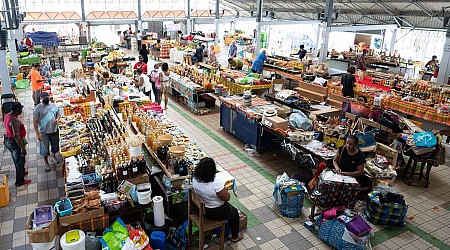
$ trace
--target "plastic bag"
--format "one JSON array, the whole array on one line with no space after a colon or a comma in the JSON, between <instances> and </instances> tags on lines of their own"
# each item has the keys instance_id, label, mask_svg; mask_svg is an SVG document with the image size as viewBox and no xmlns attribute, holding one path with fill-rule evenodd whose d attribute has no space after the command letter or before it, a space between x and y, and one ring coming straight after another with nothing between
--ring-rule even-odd
<instances>
[{"instance_id":1,"label":"plastic bag","mask_svg":"<svg viewBox=\"0 0 450 250\"><path fill-rule=\"evenodd\" d=\"M415 144L417 147L421 147L432 148L437 145L437 140L433 133L431 132L420 132L414 134L414 138Z\"/></svg>"},{"instance_id":2,"label":"plastic bag","mask_svg":"<svg viewBox=\"0 0 450 250\"><path fill-rule=\"evenodd\" d=\"M101 242L103 247L107 247L111 250L121 250L123 246L123 242L125 242L129 236L129 232L125 224L121 219L119 216L114 223L108 228L106 228L100 241Z\"/></svg>"},{"instance_id":3,"label":"plastic bag","mask_svg":"<svg viewBox=\"0 0 450 250\"><path fill-rule=\"evenodd\" d=\"M30 81L27 79L24 79L16 81L16 88L19 89L25 89L29 87L30 85Z\"/></svg>"},{"instance_id":4,"label":"plastic bag","mask_svg":"<svg viewBox=\"0 0 450 250\"><path fill-rule=\"evenodd\" d=\"M306 131L310 131L313 127L313 125L310 119L302 112L294 109L292 114L290 115L289 120L289 125L290 127L302 129Z\"/></svg>"}]
</instances>

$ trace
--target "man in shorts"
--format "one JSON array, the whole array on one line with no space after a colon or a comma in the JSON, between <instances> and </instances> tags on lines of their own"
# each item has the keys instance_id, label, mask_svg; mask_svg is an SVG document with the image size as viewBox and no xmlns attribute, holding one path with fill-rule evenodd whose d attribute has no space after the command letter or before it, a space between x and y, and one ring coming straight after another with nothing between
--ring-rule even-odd
<instances>
[{"instance_id":1,"label":"man in shorts","mask_svg":"<svg viewBox=\"0 0 450 250\"><path fill-rule=\"evenodd\" d=\"M33 96L34 106L37 106L39 103L39 99L42 92L42 90L44 86L44 82L48 81L47 80L46 78L42 77L39 71L40 71L41 67L40 63L33 63L32 68L28 76L26 77L31 81L31 85L33 92Z\"/></svg>"},{"instance_id":2,"label":"man in shorts","mask_svg":"<svg viewBox=\"0 0 450 250\"><path fill-rule=\"evenodd\" d=\"M40 154L43 156L45 164L45 171L50 171L51 170L48 159L50 155L50 145L51 147L52 158L51 159L53 164L59 164L59 161L56 156L56 153L59 152L59 134L58 130L57 123L60 117L59 109L54 103L50 103L50 96L47 92L43 92L40 97L41 102L35 108L33 115L33 121L34 127L37 137L40 142Z\"/></svg>"}]
</instances>

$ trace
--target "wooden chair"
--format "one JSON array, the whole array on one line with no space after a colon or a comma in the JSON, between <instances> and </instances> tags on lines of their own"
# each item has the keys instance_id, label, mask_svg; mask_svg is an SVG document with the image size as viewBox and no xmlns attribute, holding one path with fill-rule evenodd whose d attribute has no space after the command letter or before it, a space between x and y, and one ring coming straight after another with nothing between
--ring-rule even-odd
<instances>
[{"instance_id":1,"label":"wooden chair","mask_svg":"<svg viewBox=\"0 0 450 250\"><path fill-rule=\"evenodd\" d=\"M225 224L226 220L212 220L205 217L205 213L206 211L204 203L200 197L196 194L194 190L189 190L188 211L188 249L192 242L192 225L193 221L197 226L199 231L199 249L203 249L205 232L210 231L220 226L220 249L224 249L225 239ZM193 209L194 205L197 209Z\"/></svg>"}]
</instances>

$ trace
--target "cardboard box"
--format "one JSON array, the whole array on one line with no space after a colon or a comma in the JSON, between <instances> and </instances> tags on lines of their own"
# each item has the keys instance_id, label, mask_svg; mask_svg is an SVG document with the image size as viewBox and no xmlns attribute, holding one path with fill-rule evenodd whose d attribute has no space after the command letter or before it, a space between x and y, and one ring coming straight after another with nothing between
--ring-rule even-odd
<instances>
[{"instance_id":1,"label":"cardboard box","mask_svg":"<svg viewBox=\"0 0 450 250\"><path fill-rule=\"evenodd\" d=\"M74 215L70 215L62 217L59 218L59 222L61 226L67 226L72 224L75 223L87 220L94 218L100 217L104 215L104 207L88 211L88 212L76 214Z\"/></svg>"},{"instance_id":2,"label":"cardboard box","mask_svg":"<svg viewBox=\"0 0 450 250\"><path fill-rule=\"evenodd\" d=\"M288 122L287 120L282 118L278 116L273 116L275 117L267 117L263 119L265 119L264 123L269 126L275 129L278 128L283 130L287 130L288 126Z\"/></svg>"},{"instance_id":3,"label":"cardboard box","mask_svg":"<svg viewBox=\"0 0 450 250\"><path fill-rule=\"evenodd\" d=\"M6 175L4 175L3 178L3 185L0 185L0 207L8 206L10 201L10 197L9 193L8 182Z\"/></svg>"},{"instance_id":4,"label":"cardboard box","mask_svg":"<svg viewBox=\"0 0 450 250\"><path fill-rule=\"evenodd\" d=\"M59 226L57 217L54 218L47 227L42 228L33 230L32 227L34 216L34 212L28 216L28 217L27 221L25 225L26 230L29 237L29 242L32 243L41 243L50 242L54 239L58 232Z\"/></svg>"}]
</instances>

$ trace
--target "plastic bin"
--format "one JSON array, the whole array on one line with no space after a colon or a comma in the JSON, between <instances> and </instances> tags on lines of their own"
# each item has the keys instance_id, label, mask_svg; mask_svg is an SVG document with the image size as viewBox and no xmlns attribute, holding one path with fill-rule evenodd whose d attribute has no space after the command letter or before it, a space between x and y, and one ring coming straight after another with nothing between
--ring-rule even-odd
<instances>
[{"instance_id":1,"label":"plastic bin","mask_svg":"<svg viewBox=\"0 0 450 250\"><path fill-rule=\"evenodd\" d=\"M33 250L54 250L56 245L56 236L55 236L52 242L40 243L31 243Z\"/></svg>"},{"instance_id":2,"label":"plastic bin","mask_svg":"<svg viewBox=\"0 0 450 250\"><path fill-rule=\"evenodd\" d=\"M8 181L6 175L3 175L3 183L4 184L0 185L0 207L8 206L10 201L10 197L8 185Z\"/></svg>"},{"instance_id":3,"label":"plastic bin","mask_svg":"<svg viewBox=\"0 0 450 250\"><path fill-rule=\"evenodd\" d=\"M151 234L150 238L150 242L152 249L156 249L165 250L166 248L166 243L165 241L166 235L164 232L160 231L153 231Z\"/></svg>"},{"instance_id":4,"label":"plastic bin","mask_svg":"<svg viewBox=\"0 0 450 250\"><path fill-rule=\"evenodd\" d=\"M45 205L47 206L42 206L35 208L34 213L34 224L39 225L51 222L53 218L53 207L50 205Z\"/></svg>"},{"instance_id":5,"label":"plastic bin","mask_svg":"<svg viewBox=\"0 0 450 250\"><path fill-rule=\"evenodd\" d=\"M61 236L60 241L60 245L62 249L63 250L85 250L85 234L83 231L79 230L71 230ZM76 241L67 243L66 237L67 233L72 232L74 231L78 231L79 235L79 239Z\"/></svg>"},{"instance_id":6,"label":"plastic bin","mask_svg":"<svg viewBox=\"0 0 450 250\"><path fill-rule=\"evenodd\" d=\"M64 199L64 200L56 202L55 206L58 214L59 214L60 217L63 217L72 213L73 207L70 200L68 199ZM64 207L60 209L60 206L64 206Z\"/></svg>"},{"instance_id":7,"label":"plastic bin","mask_svg":"<svg viewBox=\"0 0 450 250\"><path fill-rule=\"evenodd\" d=\"M82 181L84 186L89 186L98 185L99 181L98 179L98 175L96 173L92 173L92 174L83 175L82 177Z\"/></svg>"}]
</instances>

